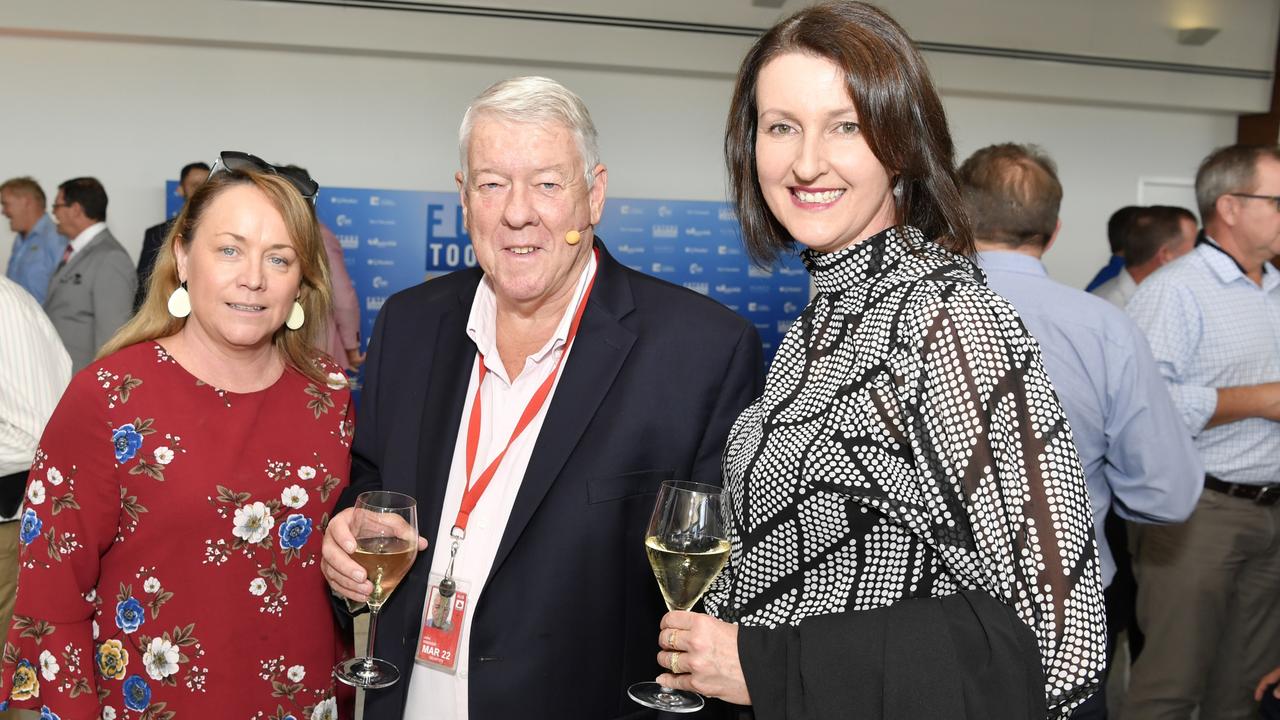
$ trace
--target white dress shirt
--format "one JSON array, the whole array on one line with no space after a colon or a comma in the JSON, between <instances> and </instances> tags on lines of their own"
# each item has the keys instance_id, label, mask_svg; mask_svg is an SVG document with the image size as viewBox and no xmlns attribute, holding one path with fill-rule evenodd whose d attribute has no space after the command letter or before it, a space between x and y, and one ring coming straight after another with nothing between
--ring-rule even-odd
<instances>
[{"instance_id":1,"label":"white dress shirt","mask_svg":"<svg viewBox=\"0 0 1280 720\"><path fill-rule=\"evenodd\" d=\"M52 324L31 294L9 279L0 277L0 476L21 472L30 468L39 439L47 421L71 378L71 360Z\"/></svg>"},{"instance_id":2,"label":"white dress shirt","mask_svg":"<svg viewBox=\"0 0 1280 720\"><path fill-rule=\"evenodd\" d=\"M521 435L516 438L470 516L466 536L455 559L454 576L468 593L466 615L462 627L455 676L418 662L413 666L404 714L405 720L467 720L468 714L469 643L474 612L496 556L497 550L558 382L558 377L545 403ZM577 287L550 341L526 359L522 372L515 378L509 378L498 353L496 333L496 297L486 277L478 286L468 319L467 332L484 358L487 375L483 388L481 425L473 472L477 478L502 450L536 390L555 369L563 353L574 314L597 268L593 254L578 280ZM467 483L465 464L467 427L478 384L478 371L474 363L461 416L437 536L433 542L432 574L444 574L452 542L451 534Z\"/></svg>"},{"instance_id":3,"label":"white dress shirt","mask_svg":"<svg viewBox=\"0 0 1280 720\"><path fill-rule=\"evenodd\" d=\"M68 262L101 232L107 227L106 222L97 222L84 230L75 237L70 243L72 254L68 257L67 262Z\"/></svg>"}]
</instances>

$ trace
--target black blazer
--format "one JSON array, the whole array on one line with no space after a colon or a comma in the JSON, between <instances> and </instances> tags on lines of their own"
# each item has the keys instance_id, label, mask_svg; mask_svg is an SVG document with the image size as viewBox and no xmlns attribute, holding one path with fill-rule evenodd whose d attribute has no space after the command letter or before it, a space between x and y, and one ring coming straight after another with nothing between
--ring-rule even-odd
<instances>
[{"instance_id":1,"label":"black blazer","mask_svg":"<svg viewBox=\"0 0 1280 720\"><path fill-rule=\"evenodd\" d=\"M137 276L138 282L134 301L133 310L136 314L146 296L149 284L149 278L154 267L159 250L163 243L176 219L175 217L145 229L143 242L139 255L137 267Z\"/></svg>"},{"instance_id":2,"label":"black blazer","mask_svg":"<svg viewBox=\"0 0 1280 720\"><path fill-rule=\"evenodd\" d=\"M621 266L599 244L599 270L581 325L538 438L489 577L476 606L470 643L469 707L471 720L652 717L625 695L630 683L655 678L658 624L665 608L643 550L643 537L659 484L669 478L720 484L721 457L729 429L739 412L762 392L762 344L753 325L709 298ZM469 378L477 352L464 330L481 270L460 271L395 294L382 307L372 338L353 445L352 484L338 506L352 505L356 493L378 487L418 497L420 533L434 542ZM433 552L428 549L384 608L377 627L376 655L395 663L403 674L399 684L366 693L365 716L371 720L401 720Z\"/></svg>"}]
</instances>

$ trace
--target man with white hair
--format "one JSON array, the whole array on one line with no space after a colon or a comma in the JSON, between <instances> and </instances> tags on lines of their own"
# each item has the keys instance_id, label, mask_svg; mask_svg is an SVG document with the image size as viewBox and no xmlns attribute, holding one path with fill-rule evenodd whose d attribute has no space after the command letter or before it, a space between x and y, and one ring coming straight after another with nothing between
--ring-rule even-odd
<instances>
[{"instance_id":1,"label":"man with white hair","mask_svg":"<svg viewBox=\"0 0 1280 720\"><path fill-rule=\"evenodd\" d=\"M761 342L752 324L701 295L633 271L614 260L593 230L601 216L609 174L599 159L595 129L581 99L553 80L526 76L498 83L479 95L465 114L460 131L461 171L456 174L465 220L480 266L433 280L390 297L379 316L370 347L353 451L352 485L338 506L349 506L359 492L378 488L416 496L420 531L431 543L379 615L376 650L402 674L396 685L366 693L366 719L583 718L649 717L626 697L627 685L659 674L652 647L664 606L642 547L658 487L665 479L720 484L720 457L732 421L762 389ZM362 602L374 588L349 554L356 549L348 508L332 518L324 542L324 570L335 593ZM448 635L427 622L445 576L466 596L465 610L454 615Z\"/></svg>"}]
</instances>

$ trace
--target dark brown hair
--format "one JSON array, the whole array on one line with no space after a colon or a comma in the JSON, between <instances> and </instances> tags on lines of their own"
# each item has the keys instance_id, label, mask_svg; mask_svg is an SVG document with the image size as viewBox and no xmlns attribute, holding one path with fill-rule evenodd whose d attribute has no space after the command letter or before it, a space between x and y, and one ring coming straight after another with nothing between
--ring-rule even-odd
<instances>
[{"instance_id":1,"label":"dark brown hair","mask_svg":"<svg viewBox=\"0 0 1280 720\"><path fill-rule=\"evenodd\" d=\"M759 73L770 60L787 53L798 52L829 60L840 68L870 150L889 173L896 176L902 192L895 197L898 221L911 225L953 252L968 255L973 253L972 238L954 176L954 150L943 107L921 56L903 29L883 11L866 3L845 0L818 4L799 11L766 32L745 56L739 71L726 129L725 152L731 189L748 253L757 264L768 265L795 241L769 210L759 186L756 162L757 109L756 90Z\"/></svg>"},{"instance_id":2,"label":"dark brown hair","mask_svg":"<svg viewBox=\"0 0 1280 720\"><path fill-rule=\"evenodd\" d=\"M1163 247L1174 245L1183 240L1182 223L1183 218L1190 219L1193 225L1196 221L1194 214L1184 208L1172 206L1151 206L1141 208L1130 221L1123 252L1126 267L1142 266L1152 260Z\"/></svg>"},{"instance_id":3,"label":"dark brown hair","mask_svg":"<svg viewBox=\"0 0 1280 720\"><path fill-rule=\"evenodd\" d=\"M962 191L975 237L980 240L1014 246L1047 244L1056 230L1063 193L1054 162L1038 146L1005 143L985 147L976 152L961 165L958 172Z\"/></svg>"}]
</instances>

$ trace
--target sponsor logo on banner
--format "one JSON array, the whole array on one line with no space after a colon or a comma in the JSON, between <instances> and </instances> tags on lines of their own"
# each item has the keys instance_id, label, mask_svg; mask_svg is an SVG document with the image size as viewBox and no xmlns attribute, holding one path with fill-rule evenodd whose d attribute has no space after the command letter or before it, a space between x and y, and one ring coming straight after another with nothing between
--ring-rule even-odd
<instances>
[{"instance_id":1,"label":"sponsor logo on banner","mask_svg":"<svg viewBox=\"0 0 1280 720\"><path fill-rule=\"evenodd\" d=\"M679 227L676 225L653 225L651 229L653 238L679 238Z\"/></svg>"},{"instance_id":2,"label":"sponsor logo on banner","mask_svg":"<svg viewBox=\"0 0 1280 720\"><path fill-rule=\"evenodd\" d=\"M353 197L344 196L330 195L329 200L331 204L347 205L348 204L353 205L358 203L358 199Z\"/></svg>"},{"instance_id":3,"label":"sponsor logo on banner","mask_svg":"<svg viewBox=\"0 0 1280 720\"><path fill-rule=\"evenodd\" d=\"M779 274L789 277L804 275L807 272L802 268L798 268L786 266L781 266L778 270Z\"/></svg>"},{"instance_id":4,"label":"sponsor logo on banner","mask_svg":"<svg viewBox=\"0 0 1280 720\"><path fill-rule=\"evenodd\" d=\"M623 204L620 209L620 213L623 215L643 215L644 213L642 208L631 206L632 205Z\"/></svg>"},{"instance_id":5,"label":"sponsor logo on banner","mask_svg":"<svg viewBox=\"0 0 1280 720\"><path fill-rule=\"evenodd\" d=\"M360 246L358 234L340 234L336 236L339 241L341 247L345 250L354 250L359 249Z\"/></svg>"},{"instance_id":6,"label":"sponsor logo on banner","mask_svg":"<svg viewBox=\"0 0 1280 720\"><path fill-rule=\"evenodd\" d=\"M767 285L753 284L748 286L748 292L752 295L767 295L771 288Z\"/></svg>"},{"instance_id":7,"label":"sponsor logo on banner","mask_svg":"<svg viewBox=\"0 0 1280 720\"><path fill-rule=\"evenodd\" d=\"M709 248L703 246L687 245L683 247L686 254L709 254Z\"/></svg>"},{"instance_id":8,"label":"sponsor logo on banner","mask_svg":"<svg viewBox=\"0 0 1280 720\"><path fill-rule=\"evenodd\" d=\"M725 222L732 222L737 220L734 209L727 207L721 207L718 211L718 220Z\"/></svg>"},{"instance_id":9,"label":"sponsor logo on banner","mask_svg":"<svg viewBox=\"0 0 1280 720\"><path fill-rule=\"evenodd\" d=\"M689 274L694 275L700 274L704 272L703 266L697 263L691 263L689 266Z\"/></svg>"},{"instance_id":10,"label":"sponsor logo on banner","mask_svg":"<svg viewBox=\"0 0 1280 720\"><path fill-rule=\"evenodd\" d=\"M754 265L748 266L748 277L753 278L772 278L772 272L757 267Z\"/></svg>"},{"instance_id":11,"label":"sponsor logo on banner","mask_svg":"<svg viewBox=\"0 0 1280 720\"><path fill-rule=\"evenodd\" d=\"M387 218L369 218L369 225L390 226L396 226L397 224L396 220Z\"/></svg>"},{"instance_id":12,"label":"sponsor logo on banner","mask_svg":"<svg viewBox=\"0 0 1280 720\"><path fill-rule=\"evenodd\" d=\"M365 260L368 266L377 266L390 267L395 265L394 260L370 257Z\"/></svg>"},{"instance_id":13,"label":"sponsor logo on banner","mask_svg":"<svg viewBox=\"0 0 1280 720\"><path fill-rule=\"evenodd\" d=\"M791 326L793 321L789 320L778 320L776 323L776 329L777 333L785 335L789 330Z\"/></svg>"},{"instance_id":14,"label":"sponsor logo on banner","mask_svg":"<svg viewBox=\"0 0 1280 720\"><path fill-rule=\"evenodd\" d=\"M389 207L396 207L397 204L394 199L375 195L370 195L369 202L370 206Z\"/></svg>"},{"instance_id":15,"label":"sponsor logo on banner","mask_svg":"<svg viewBox=\"0 0 1280 720\"><path fill-rule=\"evenodd\" d=\"M645 271L643 266L638 264L625 264L625 266L635 271L639 272L644 273Z\"/></svg>"},{"instance_id":16,"label":"sponsor logo on banner","mask_svg":"<svg viewBox=\"0 0 1280 720\"><path fill-rule=\"evenodd\" d=\"M739 274L743 272L743 268L740 266L717 266L716 271L721 274Z\"/></svg>"},{"instance_id":17,"label":"sponsor logo on banner","mask_svg":"<svg viewBox=\"0 0 1280 720\"><path fill-rule=\"evenodd\" d=\"M353 222L350 216L344 214L340 214L336 217L335 222L338 227L346 227L350 226Z\"/></svg>"},{"instance_id":18,"label":"sponsor logo on banner","mask_svg":"<svg viewBox=\"0 0 1280 720\"><path fill-rule=\"evenodd\" d=\"M720 244L717 249L717 254L724 256L735 256L741 254L741 248L734 246Z\"/></svg>"},{"instance_id":19,"label":"sponsor logo on banner","mask_svg":"<svg viewBox=\"0 0 1280 720\"><path fill-rule=\"evenodd\" d=\"M664 205L659 205L657 212L659 217L670 217L672 214L672 210L668 206Z\"/></svg>"},{"instance_id":20,"label":"sponsor logo on banner","mask_svg":"<svg viewBox=\"0 0 1280 720\"><path fill-rule=\"evenodd\" d=\"M779 293L790 294L805 294L809 291L807 286L789 285L778 285L777 289Z\"/></svg>"},{"instance_id":21,"label":"sponsor logo on banner","mask_svg":"<svg viewBox=\"0 0 1280 720\"><path fill-rule=\"evenodd\" d=\"M366 242L368 246L376 248L392 248L397 247L397 240L387 240L375 237L368 239Z\"/></svg>"},{"instance_id":22,"label":"sponsor logo on banner","mask_svg":"<svg viewBox=\"0 0 1280 720\"><path fill-rule=\"evenodd\" d=\"M669 255L676 254L676 246L672 244L656 244L656 243L651 246L655 254L664 254Z\"/></svg>"},{"instance_id":23,"label":"sponsor logo on banner","mask_svg":"<svg viewBox=\"0 0 1280 720\"><path fill-rule=\"evenodd\" d=\"M722 283L716 285L714 289L717 293L724 294L737 294L742 292L741 286L731 285Z\"/></svg>"},{"instance_id":24,"label":"sponsor logo on banner","mask_svg":"<svg viewBox=\"0 0 1280 720\"><path fill-rule=\"evenodd\" d=\"M645 228L638 226L619 226L617 229L618 233L623 234L645 234Z\"/></svg>"},{"instance_id":25,"label":"sponsor logo on banner","mask_svg":"<svg viewBox=\"0 0 1280 720\"><path fill-rule=\"evenodd\" d=\"M365 309L371 311L377 311L381 309L386 300L386 296L376 296L370 295L365 297Z\"/></svg>"},{"instance_id":26,"label":"sponsor logo on banner","mask_svg":"<svg viewBox=\"0 0 1280 720\"><path fill-rule=\"evenodd\" d=\"M799 308L797 304L790 302L784 302L782 308L783 312L787 314L793 314L798 311Z\"/></svg>"},{"instance_id":27,"label":"sponsor logo on banner","mask_svg":"<svg viewBox=\"0 0 1280 720\"><path fill-rule=\"evenodd\" d=\"M619 254L641 254L645 252L645 248L637 245L621 244L616 247L615 251Z\"/></svg>"},{"instance_id":28,"label":"sponsor logo on banner","mask_svg":"<svg viewBox=\"0 0 1280 720\"><path fill-rule=\"evenodd\" d=\"M705 282L686 282L682 285L689 289L704 295L708 295L710 291L709 283Z\"/></svg>"},{"instance_id":29,"label":"sponsor logo on banner","mask_svg":"<svg viewBox=\"0 0 1280 720\"><path fill-rule=\"evenodd\" d=\"M741 306L737 304L731 303L721 300L722 304L729 309L734 312L739 313L741 312Z\"/></svg>"},{"instance_id":30,"label":"sponsor logo on banner","mask_svg":"<svg viewBox=\"0 0 1280 720\"><path fill-rule=\"evenodd\" d=\"M749 312L770 312L770 306L762 303L752 301L748 303L747 308Z\"/></svg>"},{"instance_id":31,"label":"sponsor logo on banner","mask_svg":"<svg viewBox=\"0 0 1280 720\"><path fill-rule=\"evenodd\" d=\"M692 227L685 227L685 235L693 237L704 237L712 235L711 230L707 229Z\"/></svg>"},{"instance_id":32,"label":"sponsor logo on banner","mask_svg":"<svg viewBox=\"0 0 1280 720\"><path fill-rule=\"evenodd\" d=\"M674 273L675 270L674 266L657 262L653 262L650 267L650 271L653 273Z\"/></svg>"},{"instance_id":33,"label":"sponsor logo on banner","mask_svg":"<svg viewBox=\"0 0 1280 720\"><path fill-rule=\"evenodd\" d=\"M386 279L379 275L380 276L374 276L371 283L373 288L378 289L383 289L389 287L389 283Z\"/></svg>"},{"instance_id":34,"label":"sponsor logo on banner","mask_svg":"<svg viewBox=\"0 0 1280 720\"><path fill-rule=\"evenodd\" d=\"M687 208L684 213L689 216L710 216L711 213L709 209Z\"/></svg>"},{"instance_id":35,"label":"sponsor logo on banner","mask_svg":"<svg viewBox=\"0 0 1280 720\"><path fill-rule=\"evenodd\" d=\"M757 321L754 324L758 331L765 332L769 332L772 326L767 322Z\"/></svg>"}]
</instances>

